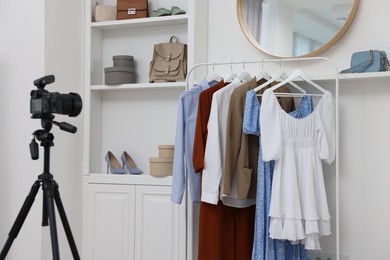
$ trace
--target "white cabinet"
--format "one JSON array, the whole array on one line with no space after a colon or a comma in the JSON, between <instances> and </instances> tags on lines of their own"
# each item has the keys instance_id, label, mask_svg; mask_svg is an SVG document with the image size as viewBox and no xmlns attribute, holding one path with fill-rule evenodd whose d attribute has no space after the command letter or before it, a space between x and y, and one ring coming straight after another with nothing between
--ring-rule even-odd
<instances>
[{"instance_id":1,"label":"white cabinet","mask_svg":"<svg viewBox=\"0 0 390 260\"><path fill-rule=\"evenodd\" d=\"M84 223L86 231L84 238L86 242L83 248L83 255L82 259L91 260L104 260L108 259L129 260L134 260L134 250L135 204L135 186L129 185L86 184L84 191L87 203L84 210L85 218L87 219Z\"/></svg>"},{"instance_id":2,"label":"white cabinet","mask_svg":"<svg viewBox=\"0 0 390 260\"><path fill-rule=\"evenodd\" d=\"M136 225L135 230L135 259L150 260L160 259L163 260L181 260L185 259L186 248L185 237L185 207L172 204L170 201L171 188L166 186L136 186L136 212L135 221Z\"/></svg>"},{"instance_id":3,"label":"white cabinet","mask_svg":"<svg viewBox=\"0 0 390 260\"><path fill-rule=\"evenodd\" d=\"M141 177L141 180L134 181L134 185L128 180L118 182L117 178L105 178L107 183L98 183L102 181L101 176L91 176L84 186L84 201L86 205L84 211L84 228L83 259L90 260L104 260L108 259L127 260L181 260L185 259L186 250L185 213L185 205L175 205L170 202L171 187L168 180L163 180L161 185Z\"/></svg>"}]
</instances>

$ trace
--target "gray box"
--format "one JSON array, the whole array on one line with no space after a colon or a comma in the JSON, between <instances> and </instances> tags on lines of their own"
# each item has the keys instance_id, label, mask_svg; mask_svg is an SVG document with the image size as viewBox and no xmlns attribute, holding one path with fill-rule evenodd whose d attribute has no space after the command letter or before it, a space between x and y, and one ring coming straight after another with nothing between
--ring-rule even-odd
<instances>
[{"instance_id":1,"label":"gray box","mask_svg":"<svg viewBox=\"0 0 390 260\"><path fill-rule=\"evenodd\" d=\"M106 67L108 68L104 68L105 76L105 84L108 85L112 85L129 84L134 83L136 82L135 75L135 69L130 67Z\"/></svg>"},{"instance_id":2,"label":"gray box","mask_svg":"<svg viewBox=\"0 0 390 260\"><path fill-rule=\"evenodd\" d=\"M134 68L134 57L129 55L115 55L117 56L113 56L113 66L116 67L129 67Z\"/></svg>"}]
</instances>

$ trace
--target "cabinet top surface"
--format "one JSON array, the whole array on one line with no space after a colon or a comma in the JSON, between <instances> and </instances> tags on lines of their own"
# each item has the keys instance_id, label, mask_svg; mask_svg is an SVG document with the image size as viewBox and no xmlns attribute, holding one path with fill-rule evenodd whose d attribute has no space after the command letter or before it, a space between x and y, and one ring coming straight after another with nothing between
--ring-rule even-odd
<instances>
[{"instance_id":1,"label":"cabinet top surface","mask_svg":"<svg viewBox=\"0 0 390 260\"><path fill-rule=\"evenodd\" d=\"M131 175L127 174L123 175L105 174L91 174L88 176L84 176L84 183L95 184L111 184L134 185L149 185L166 186L170 186L172 183L172 176L162 177L155 177L148 175Z\"/></svg>"}]
</instances>

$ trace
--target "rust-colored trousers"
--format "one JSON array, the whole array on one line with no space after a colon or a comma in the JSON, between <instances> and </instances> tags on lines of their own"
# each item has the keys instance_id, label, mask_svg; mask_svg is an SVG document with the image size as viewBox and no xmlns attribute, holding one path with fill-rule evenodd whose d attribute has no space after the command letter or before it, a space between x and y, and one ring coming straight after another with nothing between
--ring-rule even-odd
<instances>
[{"instance_id":1,"label":"rust-colored trousers","mask_svg":"<svg viewBox=\"0 0 390 260\"><path fill-rule=\"evenodd\" d=\"M255 205L247 208L236 208L223 205L221 201L216 205L200 202L199 223L198 259L199 260L251 260L254 235Z\"/></svg>"}]
</instances>

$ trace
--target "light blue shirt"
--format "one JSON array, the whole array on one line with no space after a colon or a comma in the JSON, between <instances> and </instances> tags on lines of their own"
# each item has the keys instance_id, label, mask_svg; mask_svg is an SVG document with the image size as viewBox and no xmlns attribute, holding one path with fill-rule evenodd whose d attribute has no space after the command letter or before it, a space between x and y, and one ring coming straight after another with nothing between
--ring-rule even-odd
<instances>
[{"instance_id":1,"label":"light blue shirt","mask_svg":"<svg viewBox=\"0 0 390 260\"><path fill-rule=\"evenodd\" d=\"M190 187L191 199L196 202L200 202L200 174L195 174L192 162L192 158L194 142L194 138L197 114L199 94L210 86L209 84L204 78L197 86L187 91L182 93L179 99L179 103L177 119L176 134L173 165L173 178L172 185L171 202L178 204L181 204L188 178Z\"/></svg>"}]
</instances>

